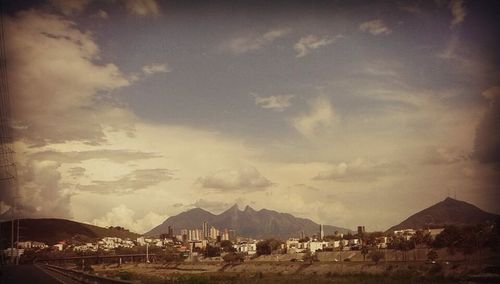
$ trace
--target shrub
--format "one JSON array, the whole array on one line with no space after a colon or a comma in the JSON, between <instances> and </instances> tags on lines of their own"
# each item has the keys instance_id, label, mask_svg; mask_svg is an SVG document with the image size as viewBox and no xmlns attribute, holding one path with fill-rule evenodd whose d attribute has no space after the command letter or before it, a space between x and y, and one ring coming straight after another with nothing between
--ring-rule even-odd
<instances>
[{"instance_id":1,"label":"shrub","mask_svg":"<svg viewBox=\"0 0 500 284\"><path fill-rule=\"evenodd\" d=\"M377 250L370 252L370 257L372 260L373 261L377 264L378 262L384 258L384 253L378 250Z\"/></svg>"}]
</instances>

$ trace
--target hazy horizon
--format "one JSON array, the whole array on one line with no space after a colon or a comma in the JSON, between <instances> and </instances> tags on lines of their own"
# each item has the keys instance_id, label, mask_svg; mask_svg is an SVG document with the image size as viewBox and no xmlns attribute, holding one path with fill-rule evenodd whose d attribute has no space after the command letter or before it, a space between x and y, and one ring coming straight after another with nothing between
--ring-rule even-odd
<instances>
[{"instance_id":1,"label":"hazy horizon","mask_svg":"<svg viewBox=\"0 0 500 284\"><path fill-rule=\"evenodd\" d=\"M142 234L166 219L196 206L218 214L236 203L241 208L268 209L310 219L316 222L350 229L362 224L370 231L385 230L424 208L450 197L469 202L486 211L500 215L500 92L499 45L496 1L302 1L212 1L204 3L147 0L107 1L79 0L5 1L4 28L19 185L18 212L21 217L45 217L64 218L102 226L121 226ZM14 202L14 194L3 186L0 213L6 212Z\"/></svg>"}]
</instances>

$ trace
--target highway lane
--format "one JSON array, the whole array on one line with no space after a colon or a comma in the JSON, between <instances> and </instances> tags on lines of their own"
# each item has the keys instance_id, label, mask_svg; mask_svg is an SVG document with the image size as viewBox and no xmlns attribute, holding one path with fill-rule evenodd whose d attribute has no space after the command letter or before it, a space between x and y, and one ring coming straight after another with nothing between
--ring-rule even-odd
<instances>
[{"instance_id":1,"label":"highway lane","mask_svg":"<svg viewBox=\"0 0 500 284\"><path fill-rule=\"evenodd\" d=\"M78 282L54 272L44 270L34 265L20 265L16 266L6 266L1 269L0 284L58 284L62 283L67 284L78 284Z\"/></svg>"}]
</instances>

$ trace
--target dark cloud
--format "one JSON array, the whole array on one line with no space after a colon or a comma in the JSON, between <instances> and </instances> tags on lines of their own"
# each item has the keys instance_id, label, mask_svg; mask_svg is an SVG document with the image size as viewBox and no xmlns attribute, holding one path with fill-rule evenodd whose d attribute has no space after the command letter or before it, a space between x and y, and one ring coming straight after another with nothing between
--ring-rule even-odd
<instances>
[{"instance_id":1,"label":"dark cloud","mask_svg":"<svg viewBox=\"0 0 500 284\"><path fill-rule=\"evenodd\" d=\"M145 169L135 170L130 173L125 175L118 179L110 181L96 180L92 181L92 183L87 185L79 185L76 187L80 190L102 194L125 194L134 192L160 183L160 182L167 181L172 179L172 172L167 169Z\"/></svg>"},{"instance_id":2,"label":"dark cloud","mask_svg":"<svg viewBox=\"0 0 500 284\"><path fill-rule=\"evenodd\" d=\"M423 162L425 164L437 165L440 164L451 164L460 162L465 161L469 159L468 155L465 151L452 147L428 147L424 155Z\"/></svg>"},{"instance_id":3,"label":"dark cloud","mask_svg":"<svg viewBox=\"0 0 500 284\"><path fill-rule=\"evenodd\" d=\"M479 162L485 163L500 164L500 87L493 87L484 92L483 95L491 101L488 108L478 125L476 129L476 134L474 144L474 151L473 155Z\"/></svg>"}]
</instances>

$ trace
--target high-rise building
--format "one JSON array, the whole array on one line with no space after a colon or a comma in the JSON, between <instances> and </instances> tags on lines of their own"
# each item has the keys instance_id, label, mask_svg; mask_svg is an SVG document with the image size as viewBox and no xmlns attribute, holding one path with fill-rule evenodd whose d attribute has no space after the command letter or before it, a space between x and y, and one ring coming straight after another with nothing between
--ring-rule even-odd
<instances>
[{"instance_id":1,"label":"high-rise building","mask_svg":"<svg viewBox=\"0 0 500 284\"><path fill-rule=\"evenodd\" d=\"M209 238L214 240L217 239L217 238L220 234L219 230L212 226L211 225L209 232Z\"/></svg>"},{"instance_id":2,"label":"high-rise building","mask_svg":"<svg viewBox=\"0 0 500 284\"><path fill-rule=\"evenodd\" d=\"M358 226L357 229L358 236L360 240L362 246L363 244L364 246L364 240L365 230L365 226Z\"/></svg>"},{"instance_id":3,"label":"high-rise building","mask_svg":"<svg viewBox=\"0 0 500 284\"><path fill-rule=\"evenodd\" d=\"M204 221L202 225L203 237L203 239L208 239L210 234L210 233L207 221Z\"/></svg>"},{"instance_id":4,"label":"high-rise building","mask_svg":"<svg viewBox=\"0 0 500 284\"><path fill-rule=\"evenodd\" d=\"M357 229L357 231L360 238L365 232L365 226L358 226Z\"/></svg>"},{"instance_id":5,"label":"high-rise building","mask_svg":"<svg viewBox=\"0 0 500 284\"><path fill-rule=\"evenodd\" d=\"M319 237L321 240L324 239L324 229L323 224L320 224L319 229Z\"/></svg>"},{"instance_id":6,"label":"high-rise building","mask_svg":"<svg viewBox=\"0 0 500 284\"><path fill-rule=\"evenodd\" d=\"M222 231L221 234L221 240L229 240L229 234L228 229L224 229L223 233Z\"/></svg>"},{"instance_id":7,"label":"high-rise building","mask_svg":"<svg viewBox=\"0 0 500 284\"><path fill-rule=\"evenodd\" d=\"M302 231L304 230L300 231L299 238L300 239L305 239L306 236L304 231Z\"/></svg>"},{"instance_id":8,"label":"high-rise building","mask_svg":"<svg viewBox=\"0 0 500 284\"><path fill-rule=\"evenodd\" d=\"M168 234L170 238L173 238L174 237L173 228L170 226L168 226Z\"/></svg>"},{"instance_id":9,"label":"high-rise building","mask_svg":"<svg viewBox=\"0 0 500 284\"><path fill-rule=\"evenodd\" d=\"M237 238L236 231L231 229L229 230L228 231L228 239L232 242L236 242Z\"/></svg>"}]
</instances>

